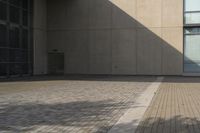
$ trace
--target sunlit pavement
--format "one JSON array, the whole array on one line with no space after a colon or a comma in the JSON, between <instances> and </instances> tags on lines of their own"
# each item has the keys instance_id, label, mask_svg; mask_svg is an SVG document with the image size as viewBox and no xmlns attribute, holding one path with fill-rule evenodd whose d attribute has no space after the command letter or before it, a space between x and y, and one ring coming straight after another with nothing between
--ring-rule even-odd
<instances>
[{"instance_id":1,"label":"sunlit pavement","mask_svg":"<svg viewBox=\"0 0 200 133\"><path fill-rule=\"evenodd\" d=\"M138 127L137 129L137 133L199 133L200 131L200 78L196 77L166 77L160 86L150 105L145 114L143 117L142 121Z\"/></svg>"}]
</instances>

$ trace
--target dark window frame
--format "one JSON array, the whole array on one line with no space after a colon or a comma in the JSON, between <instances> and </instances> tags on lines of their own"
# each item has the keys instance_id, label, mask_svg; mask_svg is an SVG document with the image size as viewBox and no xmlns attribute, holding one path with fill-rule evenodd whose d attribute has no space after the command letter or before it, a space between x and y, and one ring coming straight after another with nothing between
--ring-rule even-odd
<instances>
[{"instance_id":1,"label":"dark window frame","mask_svg":"<svg viewBox=\"0 0 200 133\"><path fill-rule=\"evenodd\" d=\"M33 9L33 0L0 0L2 3L6 4L6 20L0 20L0 24L5 25L6 27L6 45L2 47L0 46L1 49L7 49L7 58L6 60L2 58L0 64L2 68L5 68L3 65L7 66L6 67L6 76L4 73L2 76L0 72L0 78L3 77L3 78L8 77L17 76L32 75L33 73L33 58L33 41L32 25ZM9 42L15 42L15 40L10 40L10 29L13 28L18 28L19 30L17 34L13 36L19 36L19 45L16 47L12 47ZM14 22L10 20L11 11L11 7L18 9L19 13L18 20L19 18L19 22ZM20 4L15 4L11 3L11 1L15 2ZM16 71L16 72L13 71L17 70Z\"/></svg>"}]
</instances>

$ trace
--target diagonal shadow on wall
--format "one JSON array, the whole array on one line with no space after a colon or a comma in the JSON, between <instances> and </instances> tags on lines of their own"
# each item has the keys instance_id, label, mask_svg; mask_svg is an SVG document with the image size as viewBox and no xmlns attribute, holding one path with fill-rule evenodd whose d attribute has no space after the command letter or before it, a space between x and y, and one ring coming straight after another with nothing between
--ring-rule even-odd
<instances>
[{"instance_id":1,"label":"diagonal shadow on wall","mask_svg":"<svg viewBox=\"0 0 200 133\"><path fill-rule=\"evenodd\" d=\"M112 64L112 71L117 73L120 71L126 72L130 71L134 74L142 74L154 75L173 74L175 71L178 74L182 74L183 54L167 42L159 36L160 28L150 29L139 22L124 11L112 3L111 3L106 0L92 0L97 2L101 1L99 6L101 10L104 9L104 6L110 8L111 13L115 9L115 19L107 22L111 24L115 20L115 27L105 29L114 35L116 40L112 40L109 47L113 48L111 53L107 52L113 56L112 60L114 64ZM85 101L78 103L70 103L66 101L66 103L60 103L51 105L43 104L31 103L19 105L10 105L2 106L0 110L0 131L20 131L21 128L29 131L32 126L48 125L52 126L53 125L72 126L80 128L84 127L84 122L94 123L97 121L108 123L101 119L105 117L107 122L115 116L111 116L108 108L114 108L119 109L124 107L117 103L111 104L107 101L100 101L92 103ZM79 48L79 41L76 45L66 41L64 44L68 50L67 57L72 59L75 58L77 62L72 62L68 68L72 73L76 73L79 68L83 68L86 63L90 64L91 70L97 73L105 72L108 68L110 71L110 65L104 68L104 65L111 60L111 56L108 62L105 58L93 58L93 60L98 60L103 65L97 68L98 63L88 62L88 59L92 60L88 54L89 46L87 41L80 43L83 47ZM68 4L75 8L77 13L80 13L79 8L76 9L76 5L79 0L63 0L63 5ZM95 45L95 40L94 43L97 51L93 51L94 57L100 48L104 45L102 40L106 40L101 33L101 37L97 35L100 39L102 45ZM82 25L82 21L83 20L77 22L73 20L79 18L76 16L70 18L70 22L74 22L69 26L74 27L78 25ZM62 25L59 25L60 29L49 29L49 32L59 32L61 29L63 33ZM53 38L56 42L53 47L63 48L56 38ZM185 119L179 119L179 124L183 126ZM71 40L72 42L79 39L78 36L74 36ZM69 38L64 34L57 33L64 38ZM102 127L97 125L97 128L102 132ZM106 131L113 126L108 124ZM100 25L103 23L101 19L97 21ZM93 23L96 25L96 21L91 20L89 23ZM77 53L79 54L77 56L70 52L71 51ZM54 3L56 7L56 1L52 0L48 0ZM97 116L97 120L89 119ZM94 12L91 10L96 10L95 8L91 8L90 12ZM50 23L56 25L57 21ZM103 49L99 52L104 52L107 50ZM134 68L126 68L126 66L131 66ZM133 60L125 60L129 57ZM163 120L164 122L168 122L168 120ZM176 37L174 34L171 38ZM120 125L123 127L128 125ZM59 15L58 13L53 15ZM49 41L51 39L49 35ZM74 108L77 111L73 111Z\"/></svg>"},{"instance_id":2,"label":"diagonal shadow on wall","mask_svg":"<svg viewBox=\"0 0 200 133\"><path fill-rule=\"evenodd\" d=\"M57 12L57 14L63 14L58 17L54 17L50 14L55 11L53 9L56 5L56 9L62 8L60 5L50 0L48 4L49 9L48 20L48 40L49 50L53 49L57 49L65 52L66 56L65 71L66 74L90 74L137 75L182 75L183 71L183 39L182 34L183 26L162 27L162 23L161 18L151 18L150 16L146 18L142 18L146 24L141 24L135 17L137 13L133 13L134 8L128 7L132 5L122 5L127 2L119 2L103 0L102 1L96 0L91 0L82 2L80 1L66 1L64 5L74 5L74 8L67 10L65 15L62 10ZM81 3L88 3L89 7L83 4L87 10L81 9ZM65 19L59 19L65 16L70 19L70 23ZM60 22L61 20L66 21L66 23ZM74 13L75 17L71 17Z\"/></svg>"}]
</instances>

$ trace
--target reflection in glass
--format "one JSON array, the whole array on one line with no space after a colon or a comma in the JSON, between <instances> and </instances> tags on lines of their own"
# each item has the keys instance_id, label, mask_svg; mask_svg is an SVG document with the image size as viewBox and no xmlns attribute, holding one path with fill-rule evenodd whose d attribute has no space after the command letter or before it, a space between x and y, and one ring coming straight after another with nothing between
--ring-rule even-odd
<instances>
[{"instance_id":1,"label":"reflection in glass","mask_svg":"<svg viewBox=\"0 0 200 133\"><path fill-rule=\"evenodd\" d=\"M15 5L16 6L20 6L21 2L21 0L9 0L9 3Z\"/></svg>"},{"instance_id":2,"label":"reflection in glass","mask_svg":"<svg viewBox=\"0 0 200 133\"><path fill-rule=\"evenodd\" d=\"M0 77L3 76L17 75L19 76L23 74L31 74L32 72L32 67L33 55L32 49L33 49L31 40L32 41L33 41L32 34L32 28L31 30L32 22L32 9L33 1L31 0L0 0Z\"/></svg>"},{"instance_id":3,"label":"reflection in glass","mask_svg":"<svg viewBox=\"0 0 200 133\"><path fill-rule=\"evenodd\" d=\"M28 30L24 29L22 32L22 48L27 49L28 47Z\"/></svg>"},{"instance_id":4,"label":"reflection in glass","mask_svg":"<svg viewBox=\"0 0 200 133\"><path fill-rule=\"evenodd\" d=\"M198 13L185 13L185 24L200 24L200 12L196 12Z\"/></svg>"},{"instance_id":5,"label":"reflection in glass","mask_svg":"<svg viewBox=\"0 0 200 133\"><path fill-rule=\"evenodd\" d=\"M19 28L11 27L9 31L9 43L11 48L19 48L19 34L20 36L19 32Z\"/></svg>"},{"instance_id":6,"label":"reflection in glass","mask_svg":"<svg viewBox=\"0 0 200 133\"><path fill-rule=\"evenodd\" d=\"M0 63L0 76L6 76L7 75L7 71L8 65L7 63Z\"/></svg>"},{"instance_id":7,"label":"reflection in glass","mask_svg":"<svg viewBox=\"0 0 200 133\"><path fill-rule=\"evenodd\" d=\"M184 60L184 64L185 72L199 72L200 70L200 35L185 35L185 43Z\"/></svg>"},{"instance_id":8,"label":"reflection in glass","mask_svg":"<svg viewBox=\"0 0 200 133\"><path fill-rule=\"evenodd\" d=\"M185 11L200 11L200 0L185 0Z\"/></svg>"},{"instance_id":9,"label":"reflection in glass","mask_svg":"<svg viewBox=\"0 0 200 133\"><path fill-rule=\"evenodd\" d=\"M185 35L184 52L184 72L190 72L188 73L196 72L200 72L200 4L200 0L185 0L185 21L184 23L186 24L185 27L184 31ZM190 28L187 26L192 26L195 28ZM197 27L198 25L199 27Z\"/></svg>"},{"instance_id":10,"label":"reflection in glass","mask_svg":"<svg viewBox=\"0 0 200 133\"><path fill-rule=\"evenodd\" d=\"M4 25L0 24L0 47L5 47L6 45L7 29L6 25Z\"/></svg>"},{"instance_id":11,"label":"reflection in glass","mask_svg":"<svg viewBox=\"0 0 200 133\"><path fill-rule=\"evenodd\" d=\"M10 69L9 72L10 70L10 75L17 75L22 73L22 64L18 63L14 63L10 64Z\"/></svg>"},{"instance_id":12,"label":"reflection in glass","mask_svg":"<svg viewBox=\"0 0 200 133\"><path fill-rule=\"evenodd\" d=\"M199 27L197 28L185 28L185 34L200 34L200 28Z\"/></svg>"},{"instance_id":13,"label":"reflection in glass","mask_svg":"<svg viewBox=\"0 0 200 133\"><path fill-rule=\"evenodd\" d=\"M28 26L28 12L27 11L23 11L23 15L22 20L24 26Z\"/></svg>"},{"instance_id":14,"label":"reflection in glass","mask_svg":"<svg viewBox=\"0 0 200 133\"><path fill-rule=\"evenodd\" d=\"M28 9L28 0L22 0L22 6L24 9Z\"/></svg>"},{"instance_id":15,"label":"reflection in glass","mask_svg":"<svg viewBox=\"0 0 200 133\"><path fill-rule=\"evenodd\" d=\"M7 7L5 3L1 2L0 3L0 20L6 20L7 18Z\"/></svg>"},{"instance_id":16,"label":"reflection in glass","mask_svg":"<svg viewBox=\"0 0 200 133\"><path fill-rule=\"evenodd\" d=\"M6 48L0 48L0 63L4 62L4 63L8 61L8 49Z\"/></svg>"},{"instance_id":17,"label":"reflection in glass","mask_svg":"<svg viewBox=\"0 0 200 133\"><path fill-rule=\"evenodd\" d=\"M20 12L19 8L12 6L10 6L10 21L14 23L19 24L20 20Z\"/></svg>"},{"instance_id":18,"label":"reflection in glass","mask_svg":"<svg viewBox=\"0 0 200 133\"><path fill-rule=\"evenodd\" d=\"M22 67L23 71L22 74L28 74L29 72L29 64L28 63L24 63L23 65L22 63Z\"/></svg>"}]
</instances>

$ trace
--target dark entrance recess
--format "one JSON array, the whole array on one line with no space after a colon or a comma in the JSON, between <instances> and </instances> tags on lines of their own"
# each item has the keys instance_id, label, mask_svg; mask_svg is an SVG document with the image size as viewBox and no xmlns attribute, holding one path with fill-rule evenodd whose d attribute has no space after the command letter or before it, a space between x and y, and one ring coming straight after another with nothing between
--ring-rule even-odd
<instances>
[{"instance_id":1,"label":"dark entrance recess","mask_svg":"<svg viewBox=\"0 0 200 133\"><path fill-rule=\"evenodd\" d=\"M32 73L32 56L33 52L32 43L32 11L33 1L31 0L0 0L0 77L21 76L27 75L31 75Z\"/></svg>"},{"instance_id":2,"label":"dark entrance recess","mask_svg":"<svg viewBox=\"0 0 200 133\"><path fill-rule=\"evenodd\" d=\"M64 74L64 53L48 53L48 73L51 74Z\"/></svg>"}]
</instances>

